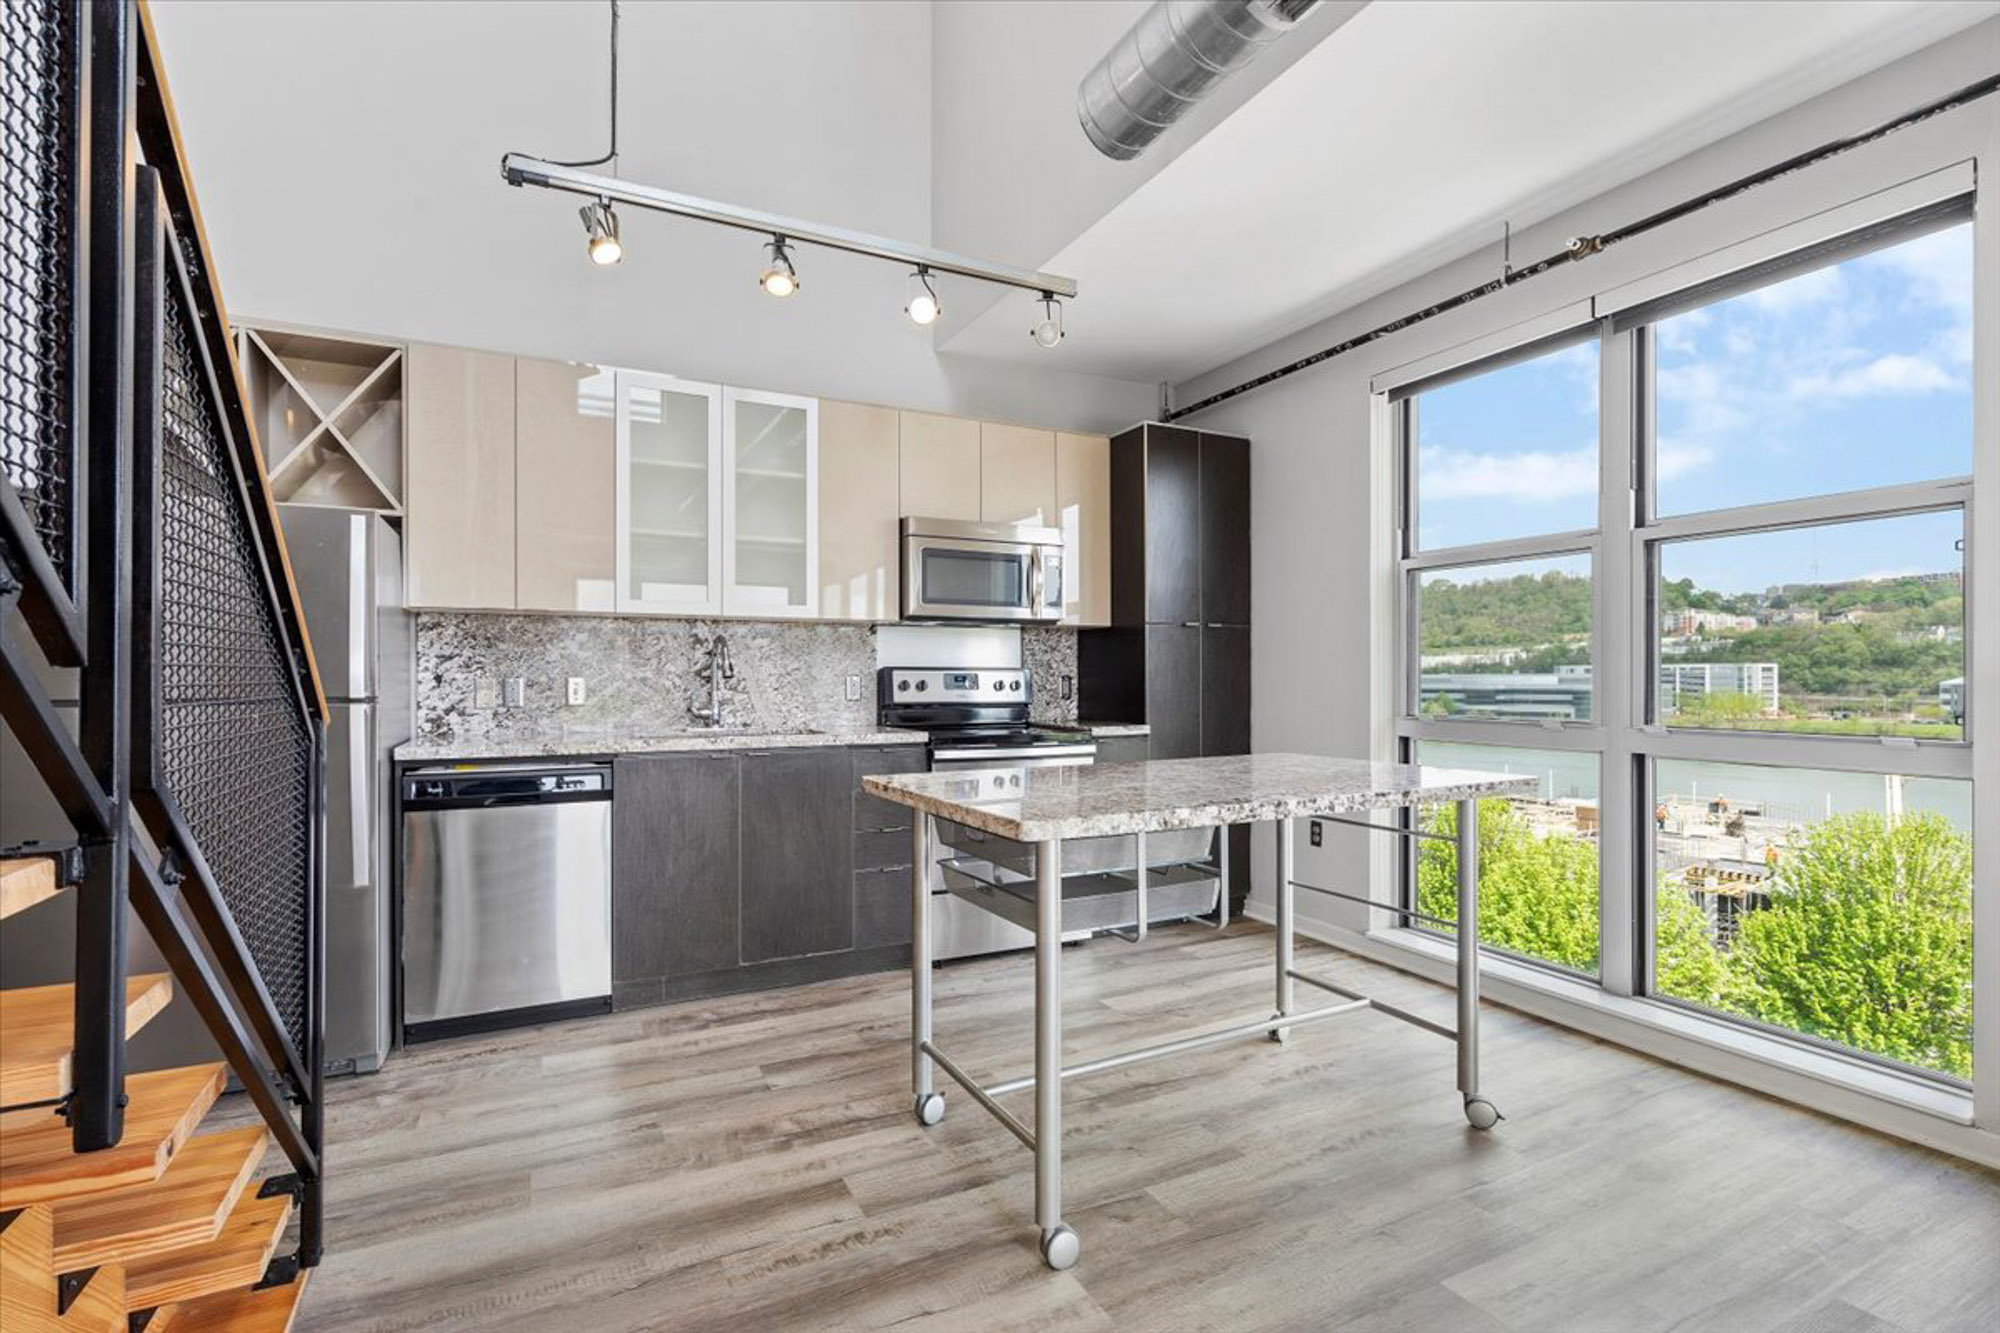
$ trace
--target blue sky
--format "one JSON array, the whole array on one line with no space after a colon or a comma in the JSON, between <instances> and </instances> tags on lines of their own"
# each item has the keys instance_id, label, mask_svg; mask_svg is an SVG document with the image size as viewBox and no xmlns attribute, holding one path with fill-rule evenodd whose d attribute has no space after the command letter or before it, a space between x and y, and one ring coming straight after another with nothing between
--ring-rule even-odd
<instances>
[{"instance_id":1,"label":"blue sky","mask_svg":"<svg viewBox=\"0 0 2000 1333\"><path fill-rule=\"evenodd\" d=\"M1658 509L1673 514L1964 474L1971 468L1972 227L1961 224L1661 321L1656 338ZM1595 526L1598 353L1592 342L1425 393L1418 398L1420 543L1424 549ZM1958 567L1956 514L1690 546L1674 555L1675 570L1713 588L1739 592L1785 582L1858 578Z\"/></svg>"}]
</instances>

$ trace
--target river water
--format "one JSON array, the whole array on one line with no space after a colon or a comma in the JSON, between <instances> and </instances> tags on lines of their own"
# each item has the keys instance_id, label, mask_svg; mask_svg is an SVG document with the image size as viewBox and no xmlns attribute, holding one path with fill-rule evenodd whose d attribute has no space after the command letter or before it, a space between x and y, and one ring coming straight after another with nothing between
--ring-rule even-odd
<instances>
[{"instance_id":1,"label":"river water","mask_svg":"<svg viewBox=\"0 0 2000 1333\"><path fill-rule=\"evenodd\" d=\"M1808 821L1858 811L1885 813L1891 797L1890 783L1880 774L1669 760L1660 760L1656 772L1657 795L1707 801L1722 796L1737 806L1762 804L1773 817ZM1593 754L1429 741L1420 744L1420 758L1423 763L1534 775L1541 780L1543 798L1597 797L1600 757ZM1972 783L1956 779L1908 778L1902 781L1902 802L1905 813L1934 812L1943 815L1967 833L1972 826Z\"/></svg>"}]
</instances>

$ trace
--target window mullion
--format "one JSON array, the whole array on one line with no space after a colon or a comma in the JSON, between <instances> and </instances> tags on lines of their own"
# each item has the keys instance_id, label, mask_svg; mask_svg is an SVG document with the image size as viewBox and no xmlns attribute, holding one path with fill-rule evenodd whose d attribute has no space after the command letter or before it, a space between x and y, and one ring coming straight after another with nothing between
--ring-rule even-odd
<instances>
[{"instance_id":1,"label":"window mullion","mask_svg":"<svg viewBox=\"0 0 2000 1333\"><path fill-rule=\"evenodd\" d=\"M1639 983L1633 873L1638 824L1633 788L1632 729L1637 719L1631 685L1641 681L1643 616L1635 615L1632 532L1638 483L1639 429L1636 334L1614 331L1608 319L1601 326L1599 439L1601 466L1598 543L1594 560L1596 612L1594 675L1597 682L1595 706L1605 741L1599 776L1600 984L1611 993L1631 996Z\"/></svg>"}]
</instances>

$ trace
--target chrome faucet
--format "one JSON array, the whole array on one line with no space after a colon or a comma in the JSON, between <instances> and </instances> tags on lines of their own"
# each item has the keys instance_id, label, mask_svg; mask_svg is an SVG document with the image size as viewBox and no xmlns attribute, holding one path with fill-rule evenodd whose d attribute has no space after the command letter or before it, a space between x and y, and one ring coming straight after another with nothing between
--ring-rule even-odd
<instances>
[{"instance_id":1,"label":"chrome faucet","mask_svg":"<svg viewBox=\"0 0 2000 1333\"><path fill-rule=\"evenodd\" d=\"M690 702L688 715L707 726L720 727L727 725L726 714L730 694L742 693L742 686L736 682L736 674L726 638L718 632L702 644L703 661L697 668L697 676L707 682L709 699L706 705Z\"/></svg>"}]
</instances>

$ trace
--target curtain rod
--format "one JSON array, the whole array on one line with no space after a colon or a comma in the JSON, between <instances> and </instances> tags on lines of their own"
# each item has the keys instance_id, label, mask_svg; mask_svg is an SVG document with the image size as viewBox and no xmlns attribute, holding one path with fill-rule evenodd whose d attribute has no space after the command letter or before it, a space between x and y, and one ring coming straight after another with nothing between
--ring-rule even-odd
<instances>
[{"instance_id":1,"label":"curtain rod","mask_svg":"<svg viewBox=\"0 0 2000 1333\"><path fill-rule=\"evenodd\" d=\"M1564 250L1520 268L1507 268L1502 276L1208 396L1192 404L1166 413L1163 419L1170 422L1213 407L1419 323L1464 306L1561 265L1578 262L1607 248L1794 172L2000 91L2000 74L1979 81L1862 132L1834 140L1605 233L1572 239Z\"/></svg>"}]
</instances>

